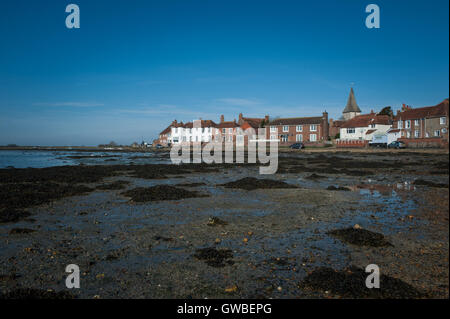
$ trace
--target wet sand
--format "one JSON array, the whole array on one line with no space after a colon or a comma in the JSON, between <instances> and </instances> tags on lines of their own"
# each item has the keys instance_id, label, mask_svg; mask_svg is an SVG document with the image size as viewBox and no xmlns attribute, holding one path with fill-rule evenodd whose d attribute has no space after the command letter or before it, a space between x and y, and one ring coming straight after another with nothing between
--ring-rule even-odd
<instances>
[{"instance_id":1,"label":"wet sand","mask_svg":"<svg viewBox=\"0 0 450 319\"><path fill-rule=\"evenodd\" d=\"M56 167L47 169L0 169L0 215L5 216L0 224L0 290L5 298L35 296L89 298L398 298L448 298L449 239L448 234L448 153L436 151L405 152L360 152L350 151L281 153L278 174L261 176L256 165L184 165L121 165ZM360 271L370 264L378 265L382 275L380 294L368 294L366 289L354 288L365 284ZM367 236L361 241L353 239L349 242L338 236L333 231L351 228L365 230L381 235L389 245L376 245L377 236ZM65 266L77 263L81 272L81 288L69 290L65 286ZM337 277L352 273L356 276L342 277L349 285L326 279L335 272ZM268 189L261 183L252 183L252 178L275 180Z\"/></svg>"}]
</instances>

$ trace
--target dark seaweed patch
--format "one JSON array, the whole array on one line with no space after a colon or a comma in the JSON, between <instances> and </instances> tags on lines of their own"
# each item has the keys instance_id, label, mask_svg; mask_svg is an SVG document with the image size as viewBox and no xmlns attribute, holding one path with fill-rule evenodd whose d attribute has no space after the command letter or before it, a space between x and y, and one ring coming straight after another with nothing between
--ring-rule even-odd
<instances>
[{"instance_id":1,"label":"dark seaweed patch","mask_svg":"<svg viewBox=\"0 0 450 319\"><path fill-rule=\"evenodd\" d=\"M388 242L382 234L363 229L358 229L351 227L350 228L340 229L330 231L326 233L337 238L344 242L351 244L360 246L383 247L388 246L392 246L392 244Z\"/></svg>"},{"instance_id":2,"label":"dark seaweed patch","mask_svg":"<svg viewBox=\"0 0 450 319\"><path fill-rule=\"evenodd\" d=\"M327 190L338 191L350 191L350 189L346 187L337 186L337 187L333 185L331 185L327 187Z\"/></svg>"},{"instance_id":3,"label":"dark seaweed patch","mask_svg":"<svg viewBox=\"0 0 450 319\"><path fill-rule=\"evenodd\" d=\"M438 183L436 183L429 181L419 179L414 181L414 185L421 186L425 186L439 188L448 188L449 186L448 184Z\"/></svg>"},{"instance_id":4,"label":"dark seaweed patch","mask_svg":"<svg viewBox=\"0 0 450 319\"><path fill-rule=\"evenodd\" d=\"M146 188L142 187L132 189L128 191L122 193L122 195L130 197L132 201L137 202L162 201L165 200L178 200L186 198L207 197L207 196L194 191L190 191L172 186L168 185L159 185L155 186Z\"/></svg>"},{"instance_id":5,"label":"dark seaweed patch","mask_svg":"<svg viewBox=\"0 0 450 319\"><path fill-rule=\"evenodd\" d=\"M227 188L235 188L242 189L250 191L250 190L261 189L287 188L299 188L297 186L280 181L268 179L259 179L251 177L247 177L239 180L223 184L218 186L223 186Z\"/></svg>"},{"instance_id":6,"label":"dark seaweed patch","mask_svg":"<svg viewBox=\"0 0 450 319\"><path fill-rule=\"evenodd\" d=\"M318 268L308 275L299 285L300 288L324 293L323 292L327 291L331 294L346 298L379 298L386 299L399 298L403 299L420 298L426 297L426 295L402 280L381 274L380 277L380 288L375 288L371 289L367 288L365 282L368 274L362 269L353 266L340 272L328 267L322 267Z\"/></svg>"},{"instance_id":7,"label":"dark seaweed patch","mask_svg":"<svg viewBox=\"0 0 450 319\"><path fill-rule=\"evenodd\" d=\"M117 190L124 189L126 186L127 185L131 183L128 181L120 180L107 184L103 184L96 187L97 189L104 190Z\"/></svg>"},{"instance_id":8,"label":"dark seaweed patch","mask_svg":"<svg viewBox=\"0 0 450 319\"><path fill-rule=\"evenodd\" d=\"M193 256L198 259L204 261L209 266L218 268L234 264L234 260L230 260L233 256L231 249L217 249L213 247L207 248L197 249L195 254Z\"/></svg>"}]
</instances>

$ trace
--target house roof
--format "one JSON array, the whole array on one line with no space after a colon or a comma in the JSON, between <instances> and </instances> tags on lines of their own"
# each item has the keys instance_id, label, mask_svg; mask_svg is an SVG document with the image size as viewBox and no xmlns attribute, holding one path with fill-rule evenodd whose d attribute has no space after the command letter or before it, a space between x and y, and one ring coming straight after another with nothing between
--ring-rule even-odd
<instances>
[{"instance_id":1,"label":"house roof","mask_svg":"<svg viewBox=\"0 0 450 319\"><path fill-rule=\"evenodd\" d=\"M170 125L160 133L160 135L167 134L171 132L171 129L172 125Z\"/></svg>"},{"instance_id":2,"label":"house roof","mask_svg":"<svg viewBox=\"0 0 450 319\"><path fill-rule=\"evenodd\" d=\"M361 111L358 105L357 104L356 99L354 95L354 91L353 88L351 88L348 99L347 104L343 112L344 113L354 112L358 112L361 113Z\"/></svg>"},{"instance_id":3,"label":"house roof","mask_svg":"<svg viewBox=\"0 0 450 319\"><path fill-rule=\"evenodd\" d=\"M368 135L373 133L378 130L376 129L371 129L369 130L364 134Z\"/></svg>"},{"instance_id":4,"label":"house roof","mask_svg":"<svg viewBox=\"0 0 450 319\"><path fill-rule=\"evenodd\" d=\"M391 129L386 133L397 133L401 131L400 129Z\"/></svg>"},{"instance_id":5,"label":"house roof","mask_svg":"<svg viewBox=\"0 0 450 319\"><path fill-rule=\"evenodd\" d=\"M201 127L216 127L217 125L214 121L210 120L201 120ZM194 126L194 122L200 122L200 120L196 120L193 122L189 122L184 125L184 128L193 128Z\"/></svg>"},{"instance_id":6,"label":"house roof","mask_svg":"<svg viewBox=\"0 0 450 319\"><path fill-rule=\"evenodd\" d=\"M298 118L286 118L274 119L273 121L269 122L269 125L298 125L317 124L321 124L323 120L323 117L300 117Z\"/></svg>"},{"instance_id":7,"label":"house roof","mask_svg":"<svg viewBox=\"0 0 450 319\"><path fill-rule=\"evenodd\" d=\"M264 118L249 118L243 117L242 119L243 121L248 123L249 126L255 129L259 128L264 120Z\"/></svg>"},{"instance_id":8,"label":"house roof","mask_svg":"<svg viewBox=\"0 0 450 319\"><path fill-rule=\"evenodd\" d=\"M369 113L371 114L366 114L357 116L345 122L341 127L342 128L350 128L363 127L367 127L371 124L375 124L388 125L390 124L390 120L389 116L385 115L378 115L374 113Z\"/></svg>"},{"instance_id":9,"label":"house roof","mask_svg":"<svg viewBox=\"0 0 450 319\"><path fill-rule=\"evenodd\" d=\"M440 103L438 105L418 108L413 109L411 108L398 113L395 117L395 120L411 120L425 118L431 118L444 116L448 116L449 112L449 99L445 99Z\"/></svg>"},{"instance_id":10,"label":"house roof","mask_svg":"<svg viewBox=\"0 0 450 319\"><path fill-rule=\"evenodd\" d=\"M239 125L234 121L225 121L227 122L222 122L216 125L216 128L232 128L239 127Z\"/></svg>"}]
</instances>

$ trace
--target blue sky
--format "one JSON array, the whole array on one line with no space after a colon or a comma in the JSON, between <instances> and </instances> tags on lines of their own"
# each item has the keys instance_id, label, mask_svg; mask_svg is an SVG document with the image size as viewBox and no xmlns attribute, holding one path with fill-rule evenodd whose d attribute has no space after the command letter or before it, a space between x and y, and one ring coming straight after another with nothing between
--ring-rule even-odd
<instances>
[{"instance_id":1,"label":"blue sky","mask_svg":"<svg viewBox=\"0 0 450 319\"><path fill-rule=\"evenodd\" d=\"M1 1L0 8L0 145L11 143L23 145L95 145L112 141L126 144L143 139L151 140L174 119L189 121L200 117L218 121L220 114L231 120L241 112L248 116L315 116L327 110L331 118L338 118L346 102L350 87L353 82L358 103L364 113L390 105L397 109L404 102L416 107L436 104L449 96L449 41L448 0L409 1L349 0L288 1L182 0L137 1L63 0ZM81 13L81 29L65 28L65 6L70 3L78 3ZM375 2L381 9L381 29L365 28L365 6Z\"/></svg>"}]
</instances>

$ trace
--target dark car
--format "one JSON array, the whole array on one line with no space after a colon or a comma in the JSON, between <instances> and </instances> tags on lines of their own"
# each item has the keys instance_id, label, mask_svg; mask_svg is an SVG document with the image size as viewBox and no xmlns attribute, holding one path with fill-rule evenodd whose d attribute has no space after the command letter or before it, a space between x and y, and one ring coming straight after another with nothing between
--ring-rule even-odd
<instances>
[{"instance_id":1,"label":"dark car","mask_svg":"<svg viewBox=\"0 0 450 319\"><path fill-rule=\"evenodd\" d=\"M404 142L400 141L395 141L391 142L388 146L388 148L402 149L406 148L406 144Z\"/></svg>"},{"instance_id":2,"label":"dark car","mask_svg":"<svg viewBox=\"0 0 450 319\"><path fill-rule=\"evenodd\" d=\"M290 145L289 148L294 149L302 149L304 148L304 144L302 143L297 143Z\"/></svg>"}]
</instances>

